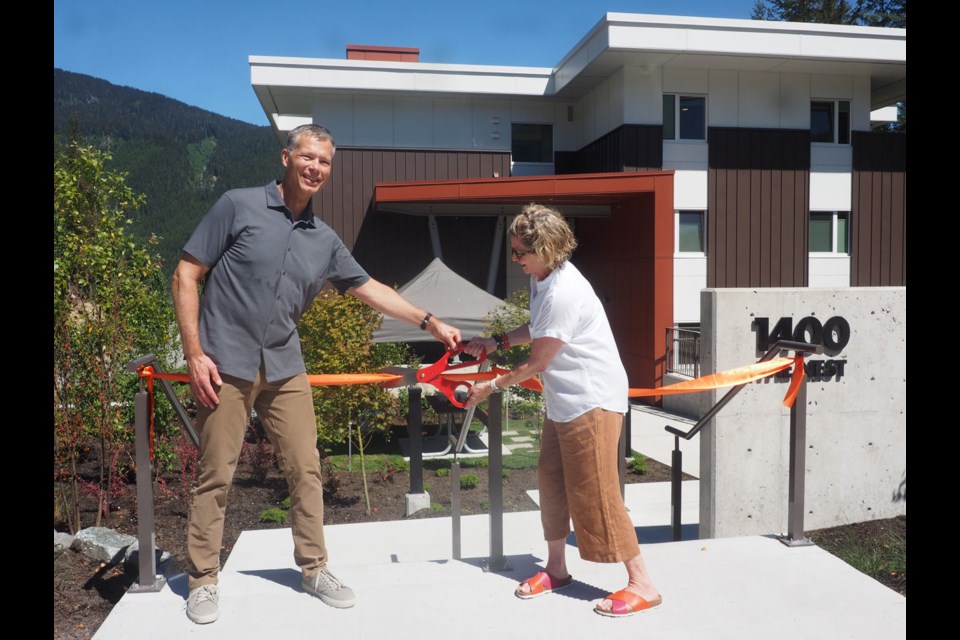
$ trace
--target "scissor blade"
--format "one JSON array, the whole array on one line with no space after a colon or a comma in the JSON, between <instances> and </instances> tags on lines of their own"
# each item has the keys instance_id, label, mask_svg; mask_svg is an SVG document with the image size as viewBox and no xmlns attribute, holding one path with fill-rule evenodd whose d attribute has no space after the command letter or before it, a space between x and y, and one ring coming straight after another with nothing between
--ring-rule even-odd
<instances>
[{"instance_id":1,"label":"scissor blade","mask_svg":"<svg viewBox=\"0 0 960 640\"><path fill-rule=\"evenodd\" d=\"M381 387L385 389L411 386L417 384L417 378L416 376L418 369L409 367L399 366L391 366L379 369L378 373L382 373L400 376L398 379L381 383Z\"/></svg>"}]
</instances>

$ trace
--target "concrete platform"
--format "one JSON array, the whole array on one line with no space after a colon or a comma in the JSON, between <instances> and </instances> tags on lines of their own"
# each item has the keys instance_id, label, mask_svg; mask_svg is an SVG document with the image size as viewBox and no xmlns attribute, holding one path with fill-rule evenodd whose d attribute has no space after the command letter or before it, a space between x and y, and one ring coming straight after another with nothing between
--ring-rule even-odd
<instances>
[{"instance_id":1,"label":"concrete platform","mask_svg":"<svg viewBox=\"0 0 960 640\"><path fill-rule=\"evenodd\" d=\"M221 572L221 617L215 624L198 626L185 616L186 576L172 576L161 592L125 594L93 638L97 640L165 640L190 637L229 640L314 637L401 640L450 635L460 640L517 638L534 633L553 639L740 640L745 638L902 640L906 635L906 599L815 546L789 548L771 536L698 540L699 481L683 482L681 512L682 542L670 542L670 483L628 484L625 499L648 567L665 600L662 607L628 619L608 619L592 612L593 603L626 584L623 566L591 563L579 559L574 535L568 541L568 567L577 581L565 591L527 602L512 595L516 583L543 567L546 552L537 511L504 514L504 556L509 568L497 573L481 569L490 556L490 522L485 515L464 516L461 521L462 560L453 560L450 517L329 526L325 529L331 569L357 592L358 604L349 610L333 610L300 590L290 529L250 531L241 534ZM648 407L633 406L631 448L669 466L675 439L662 429L666 423L687 430L694 422ZM681 441L684 472L699 477L699 441ZM536 490L530 496L539 505Z\"/></svg>"},{"instance_id":2,"label":"concrete platform","mask_svg":"<svg viewBox=\"0 0 960 640\"><path fill-rule=\"evenodd\" d=\"M348 610L333 610L300 590L300 576L293 561L290 529L243 532L221 572L221 618L211 625L196 626L185 617L186 577L178 574L158 593L126 593L94 637L98 640L201 638L231 640L305 637L410 639L451 635L459 640L517 638L535 632L544 637L564 639L741 639L745 638L902 640L906 635L906 599L815 546L789 548L770 536L697 540L698 481L684 482L682 513L684 542L669 541L669 483L628 484L626 501L638 533L646 563L663 596L663 607L626 619L608 619L592 612L593 603L626 583L623 567L581 561L572 535L567 560L576 584L562 592L527 602L512 596L516 583L543 565L545 551L537 511L504 514L504 552L510 570L485 573L480 567L489 554L489 517L468 515L462 519L462 560L451 560L451 519L443 518L327 526L326 531L331 569L357 592L358 605Z\"/></svg>"}]
</instances>

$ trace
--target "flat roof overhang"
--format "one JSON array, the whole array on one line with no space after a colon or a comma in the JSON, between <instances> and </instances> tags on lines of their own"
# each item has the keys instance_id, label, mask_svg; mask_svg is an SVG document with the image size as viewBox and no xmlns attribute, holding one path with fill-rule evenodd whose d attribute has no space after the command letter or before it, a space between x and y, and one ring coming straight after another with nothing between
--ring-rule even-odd
<instances>
[{"instance_id":1,"label":"flat roof overhang","mask_svg":"<svg viewBox=\"0 0 960 640\"><path fill-rule=\"evenodd\" d=\"M555 206L569 217L601 217L610 215L611 206L645 193L665 192L672 194L674 170L636 172L533 176L455 180L379 183L375 184L374 205L377 211L419 215L454 216L495 216L516 214L521 206L533 202Z\"/></svg>"}]
</instances>

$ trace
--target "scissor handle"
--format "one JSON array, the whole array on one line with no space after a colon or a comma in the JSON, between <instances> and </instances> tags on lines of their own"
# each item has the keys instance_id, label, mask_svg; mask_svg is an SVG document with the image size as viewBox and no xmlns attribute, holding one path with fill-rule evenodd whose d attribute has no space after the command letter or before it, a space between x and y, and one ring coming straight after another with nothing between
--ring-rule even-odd
<instances>
[{"instance_id":1,"label":"scissor handle","mask_svg":"<svg viewBox=\"0 0 960 640\"><path fill-rule=\"evenodd\" d=\"M448 365L449 358L463 351L464 342L460 342L455 349L447 352L433 364L418 371L416 375L418 382L432 385L440 391L457 408L465 408L465 404L456 399L455 392L458 387L466 386L468 390L473 386L468 383L444 380L440 375L444 372L478 365L485 361L487 356L484 350L476 360L454 365Z\"/></svg>"}]
</instances>

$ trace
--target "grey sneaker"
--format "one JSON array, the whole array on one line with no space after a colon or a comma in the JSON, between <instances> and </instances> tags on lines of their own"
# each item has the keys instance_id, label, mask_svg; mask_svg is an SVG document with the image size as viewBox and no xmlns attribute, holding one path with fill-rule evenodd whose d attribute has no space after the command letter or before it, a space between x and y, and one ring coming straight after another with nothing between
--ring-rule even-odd
<instances>
[{"instance_id":1,"label":"grey sneaker","mask_svg":"<svg viewBox=\"0 0 960 640\"><path fill-rule=\"evenodd\" d=\"M304 576L302 580L302 586L304 590L329 605L336 608L348 608L354 606L356 601L354 592L344 584L327 569L323 568L312 578Z\"/></svg>"},{"instance_id":2,"label":"grey sneaker","mask_svg":"<svg viewBox=\"0 0 960 640\"><path fill-rule=\"evenodd\" d=\"M187 602L187 617L196 624L204 624L211 623L217 620L219 616L219 590L217 584L210 584L201 586L190 590Z\"/></svg>"}]
</instances>

